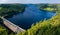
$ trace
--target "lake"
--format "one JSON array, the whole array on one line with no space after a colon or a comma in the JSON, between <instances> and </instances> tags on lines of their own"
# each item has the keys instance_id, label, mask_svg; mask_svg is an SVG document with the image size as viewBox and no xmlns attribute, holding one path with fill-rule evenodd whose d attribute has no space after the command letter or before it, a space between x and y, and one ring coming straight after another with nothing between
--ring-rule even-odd
<instances>
[{"instance_id":1,"label":"lake","mask_svg":"<svg viewBox=\"0 0 60 35\"><path fill-rule=\"evenodd\" d=\"M13 17L7 18L7 19L13 23L19 26L24 29L29 29L34 22L34 25L37 21L38 22L42 20L43 21L45 19L50 19L51 17L56 15L56 13L52 12L45 11L43 10L39 10L38 6L33 4L27 4L27 7L26 7L24 12L23 13L19 13L15 15L11 16Z\"/></svg>"}]
</instances>

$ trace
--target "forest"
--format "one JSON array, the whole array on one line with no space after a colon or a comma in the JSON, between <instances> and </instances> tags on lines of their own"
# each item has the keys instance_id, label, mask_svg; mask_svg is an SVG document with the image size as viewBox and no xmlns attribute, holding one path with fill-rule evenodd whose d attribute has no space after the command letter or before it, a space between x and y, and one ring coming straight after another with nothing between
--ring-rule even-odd
<instances>
[{"instance_id":1,"label":"forest","mask_svg":"<svg viewBox=\"0 0 60 35\"><path fill-rule=\"evenodd\" d=\"M21 5L17 4L0 4L0 16L5 16L12 15L19 12L23 12L25 7L27 6L25 5L19 4Z\"/></svg>"},{"instance_id":2,"label":"forest","mask_svg":"<svg viewBox=\"0 0 60 35\"><path fill-rule=\"evenodd\" d=\"M17 4L0 4L0 35L13 35L15 33L11 31L12 32L8 31L10 30L5 27L1 18L3 16L4 18L4 16L8 17L6 16L11 16L20 12L24 12L24 10L26 6L27 5Z\"/></svg>"},{"instance_id":3,"label":"forest","mask_svg":"<svg viewBox=\"0 0 60 35\"><path fill-rule=\"evenodd\" d=\"M52 11L55 12L56 12L56 16L53 16L51 19L38 22L36 22L36 25L32 24L30 29L27 30L23 32L17 34L11 31L11 32L8 31L10 30L6 28L2 23L2 19L0 18L0 35L60 35L60 4L36 4L39 6L39 10L40 9L52 12ZM1 4L0 7L0 17L4 16L7 16L16 14L20 12L24 11L24 10L26 6L27 5L22 5L16 4L18 5L14 4L7 4L9 5L5 4Z\"/></svg>"}]
</instances>

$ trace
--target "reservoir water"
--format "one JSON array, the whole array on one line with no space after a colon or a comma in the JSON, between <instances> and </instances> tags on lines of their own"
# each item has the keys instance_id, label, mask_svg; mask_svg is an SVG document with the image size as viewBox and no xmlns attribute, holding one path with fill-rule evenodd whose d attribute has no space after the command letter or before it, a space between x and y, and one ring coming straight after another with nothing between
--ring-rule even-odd
<instances>
[{"instance_id":1,"label":"reservoir water","mask_svg":"<svg viewBox=\"0 0 60 35\"><path fill-rule=\"evenodd\" d=\"M32 24L40 21L40 20L49 19L53 16L55 16L57 14L55 13L42 10L39 10L38 6L37 5L29 4L30 5L26 5L28 6L26 7L24 12L23 13L19 13L15 15L11 16L13 17L7 18L7 19L13 23L19 26L24 29L26 29L30 28Z\"/></svg>"}]
</instances>

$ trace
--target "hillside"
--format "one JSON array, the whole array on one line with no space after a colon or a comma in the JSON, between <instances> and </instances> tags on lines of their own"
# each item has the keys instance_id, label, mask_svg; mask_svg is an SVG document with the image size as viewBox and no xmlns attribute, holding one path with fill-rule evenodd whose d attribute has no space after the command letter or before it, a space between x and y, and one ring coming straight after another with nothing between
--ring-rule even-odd
<instances>
[{"instance_id":1,"label":"hillside","mask_svg":"<svg viewBox=\"0 0 60 35\"><path fill-rule=\"evenodd\" d=\"M47 20L45 19L44 21L36 22L36 25L32 24L31 26L32 27L27 30L23 32L17 34L13 32L10 32L9 34L9 30L7 28L0 24L0 35L60 35L60 13L59 15L60 11L60 5L56 5L56 8L55 10L55 6L54 8L55 5L50 6L52 5L47 5L49 6L42 5L41 8L42 10L46 10L52 12L52 11L56 12L54 11L58 12L56 13L57 15L52 17L51 19ZM4 4L0 5L0 17L3 16L10 16L14 14L16 14L20 12L24 11L25 7L26 6L21 5L21 7L18 3L18 5L14 4L13 6L13 4L9 5L2 5ZM1 18L0 21L1 22L2 22ZM52 10L52 8L53 8L53 9ZM18 11L18 12L17 13L17 11Z\"/></svg>"},{"instance_id":2,"label":"hillside","mask_svg":"<svg viewBox=\"0 0 60 35\"><path fill-rule=\"evenodd\" d=\"M60 35L60 14L58 15L57 15L48 20L44 20L42 23L41 21L36 23L36 25L33 24L30 29L26 30L26 31L16 35Z\"/></svg>"}]
</instances>

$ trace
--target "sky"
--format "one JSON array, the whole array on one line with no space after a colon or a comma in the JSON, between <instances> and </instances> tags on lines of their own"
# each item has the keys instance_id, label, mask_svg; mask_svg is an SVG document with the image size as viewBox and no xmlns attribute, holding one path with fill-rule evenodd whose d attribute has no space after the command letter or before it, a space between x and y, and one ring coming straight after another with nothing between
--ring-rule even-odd
<instances>
[{"instance_id":1,"label":"sky","mask_svg":"<svg viewBox=\"0 0 60 35\"><path fill-rule=\"evenodd\" d=\"M45 3L56 4L60 3L60 0L0 0L0 4L4 4L7 3L5 4L12 3L16 3L27 4L34 4Z\"/></svg>"}]
</instances>

